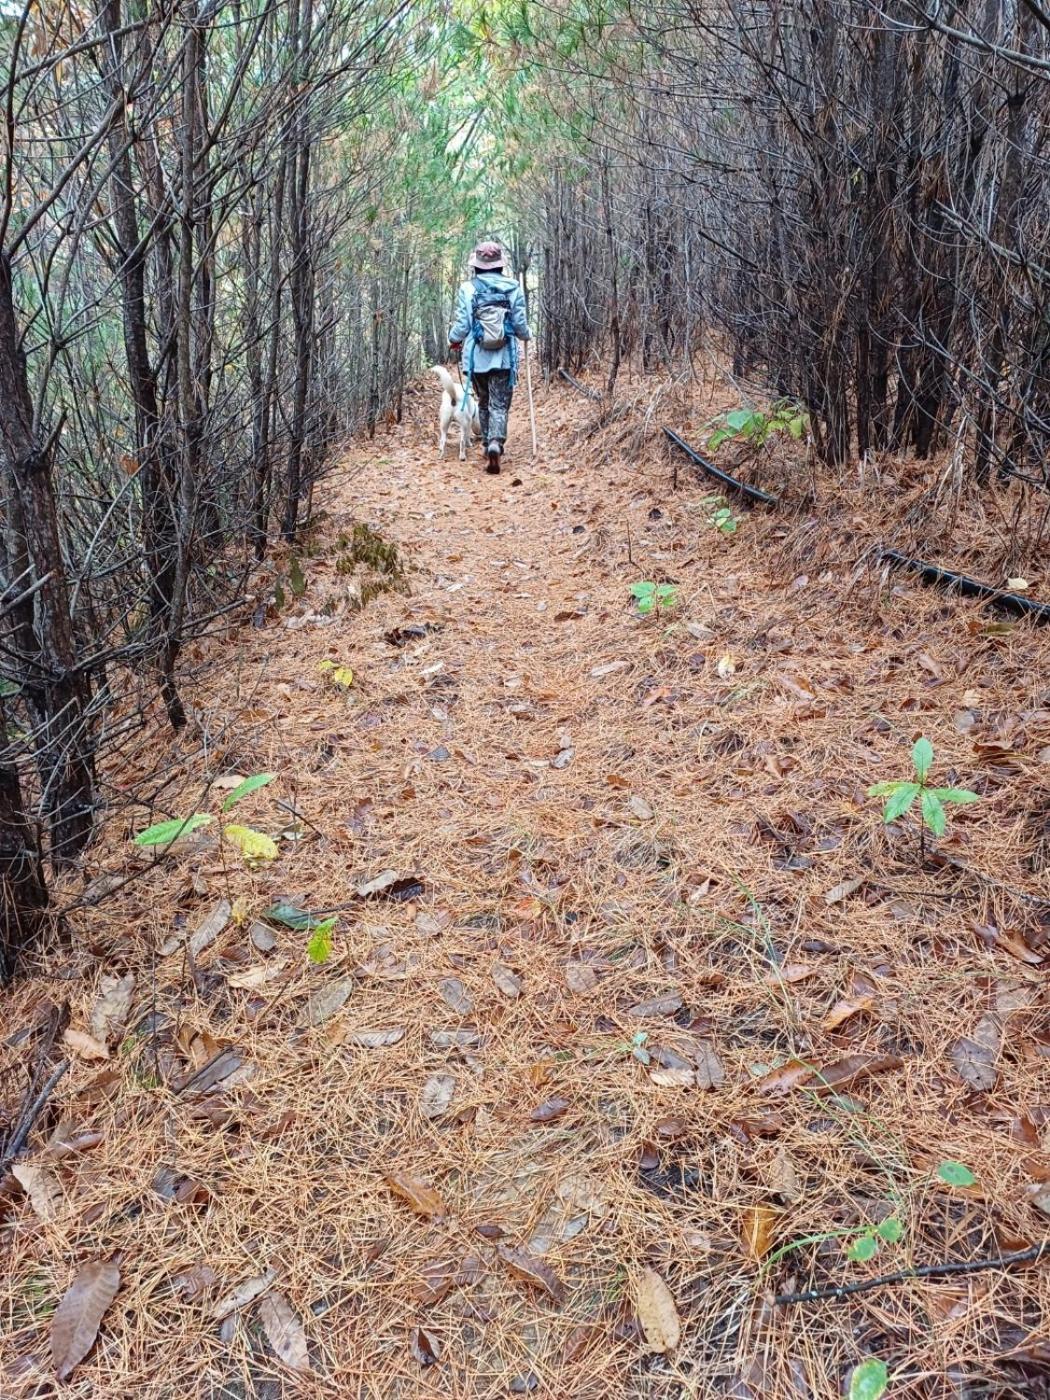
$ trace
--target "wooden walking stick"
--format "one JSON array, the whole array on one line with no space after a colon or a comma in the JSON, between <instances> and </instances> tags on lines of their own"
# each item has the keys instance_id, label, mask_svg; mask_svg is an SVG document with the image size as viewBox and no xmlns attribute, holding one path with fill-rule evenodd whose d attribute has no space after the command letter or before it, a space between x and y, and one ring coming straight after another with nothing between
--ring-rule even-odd
<instances>
[{"instance_id":1,"label":"wooden walking stick","mask_svg":"<svg viewBox=\"0 0 1050 1400\"><path fill-rule=\"evenodd\" d=\"M524 340L524 352L531 433L532 459L538 454L535 410L531 374L531 366L529 354L529 340Z\"/></svg>"}]
</instances>

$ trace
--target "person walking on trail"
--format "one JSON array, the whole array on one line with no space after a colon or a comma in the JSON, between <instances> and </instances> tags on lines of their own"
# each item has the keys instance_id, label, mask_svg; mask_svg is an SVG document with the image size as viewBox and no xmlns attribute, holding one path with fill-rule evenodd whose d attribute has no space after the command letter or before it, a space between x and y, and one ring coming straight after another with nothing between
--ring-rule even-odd
<instances>
[{"instance_id":1,"label":"person walking on trail","mask_svg":"<svg viewBox=\"0 0 1050 1400\"><path fill-rule=\"evenodd\" d=\"M499 473L506 440L519 354L517 342L531 339L523 290L516 280L504 274L505 256L498 242L479 242L471 259L472 277L461 285L457 297L453 323L449 333L449 346L460 355L461 368L467 379L467 392L476 394L488 473Z\"/></svg>"}]
</instances>

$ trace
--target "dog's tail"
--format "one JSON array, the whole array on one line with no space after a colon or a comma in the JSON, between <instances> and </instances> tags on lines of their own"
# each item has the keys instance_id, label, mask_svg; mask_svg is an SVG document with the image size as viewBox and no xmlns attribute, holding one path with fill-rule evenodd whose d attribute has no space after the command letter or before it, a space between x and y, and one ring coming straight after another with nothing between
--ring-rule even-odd
<instances>
[{"instance_id":1,"label":"dog's tail","mask_svg":"<svg viewBox=\"0 0 1050 1400\"><path fill-rule=\"evenodd\" d=\"M458 406L462 393L461 387L455 381L446 367L441 365L433 365L432 370L438 377L444 391L448 393L454 405Z\"/></svg>"}]
</instances>

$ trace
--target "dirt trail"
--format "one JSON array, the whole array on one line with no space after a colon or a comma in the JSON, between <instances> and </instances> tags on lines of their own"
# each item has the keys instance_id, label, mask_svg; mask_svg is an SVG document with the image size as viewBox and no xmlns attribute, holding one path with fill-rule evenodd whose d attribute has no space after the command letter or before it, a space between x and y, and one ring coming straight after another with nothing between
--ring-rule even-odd
<instances>
[{"instance_id":1,"label":"dirt trail","mask_svg":"<svg viewBox=\"0 0 1050 1400\"><path fill-rule=\"evenodd\" d=\"M66 985L82 1026L105 970L137 972L134 1026L151 1008L150 948L196 928L224 897L253 918L282 895L313 911L344 906L325 967L307 963L304 933L280 927L266 953L232 920L200 953L194 980L180 951L156 963L157 1038L129 1035L105 1066L74 1060L61 1116L102 1141L53 1165L63 1204L46 1224L16 1192L10 1210L5 1395L30 1395L47 1369L47 1320L80 1262L122 1251L122 1289L69 1393L109 1396L583 1397L839 1396L848 1367L870 1352L927 1374L1023 1346L1046 1301L1037 1272L901 1286L842 1304L770 1310L768 1292L1021 1245L1039 1235L1031 1193L1045 1167L1040 974L1020 923L994 925L994 892L960 876L917 872L905 840L885 836L865 785L906 773L909 738L921 729L935 741L938 770L981 785L982 802L958 816L945 850L1038 896L1046 879L1026 866L1046 772L1045 641L1027 625L999 638L965 631L979 611L908 587L877 600L850 592L846 566L784 575L784 524L756 514L729 540L705 524L704 488L687 480L672 498L666 463L577 458L571 437L587 406L557 393L541 403L542 455L530 464L522 394L503 476L436 458L433 392L412 399L416 423L351 453L302 562L305 591L259 629L241 627L198 699L198 725L217 735L209 773L275 771L278 780L244 805L244 819L277 836L293 803L311 840L282 841L278 860L252 873L210 848L167 864L88 917ZM400 547L410 589L347 608L348 553L361 520ZM905 1234L872 1264L846 1262L838 1235L761 1275L772 1248L832 1230L851 1238L892 1214ZM952 1047L992 1009L1001 1035L991 1052L996 1112L957 1071ZM269 1268L292 1313L284 1366L273 1355L275 1308L214 1306ZM636 579L675 580L675 609L640 619L628 594ZM992 744L1002 714L1029 714L982 777L973 730ZM238 1067L205 1093L183 1079L227 1049ZM981 1171L969 1193L937 1183L933 1168L950 1157ZM815 1095L799 1061L818 1066L838 1093ZM325 659L355 671L345 692L318 670ZM108 869L128 869L124 844L108 848ZM31 1015L25 990L7 1019ZM199 1293L181 1280L207 1266Z\"/></svg>"}]
</instances>

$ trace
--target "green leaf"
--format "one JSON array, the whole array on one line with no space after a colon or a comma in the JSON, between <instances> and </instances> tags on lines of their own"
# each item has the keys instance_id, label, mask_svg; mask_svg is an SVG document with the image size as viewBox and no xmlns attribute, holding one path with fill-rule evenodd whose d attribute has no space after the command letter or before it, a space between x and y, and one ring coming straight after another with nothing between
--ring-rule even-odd
<instances>
[{"instance_id":1,"label":"green leaf","mask_svg":"<svg viewBox=\"0 0 1050 1400\"><path fill-rule=\"evenodd\" d=\"M977 1178L969 1168L959 1161L948 1159L938 1164L937 1175L940 1180L950 1185L964 1187L976 1185Z\"/></svg>"},{"instance_id":2,"label":"green leaf","mask_svg":"<svg viewBox=\"0 0 1050 1400\"><path fill-rule=\"evenodd\" d=\"M873 1233L867 1232L856 1239L848 1250L848 1258L855 1262L865 1262L875 1257L878 1250L878 1241Z\"/></svg>"},{"instance_id":3,"label":"green leaf","mask_svg":"<svg viewBox=\"0 0 1050 1400\"><path fill-rule=\"evenodd\" d=\"M922 792L921 807L922 819L930 831L936 836L942 836L946 829L946 815L942 804L933 791L927 789Z\"/></svg>"},{"instance_id":4,"label":"green leaf","mask_svg":"<svg viewBox=\"0 0 1050 1400\"><path fill-rule=\"evenodd\" d=\"M175 819L153 825L134 837L134 843L144 847L156 847L167 846L180 837L188 834L213 821L213 817L205 813L197 813L185 819Z\"/></svg>"},{"instance_id":5,"label":"green leaf","mask_svg":"<svg viewBox=\"0 0 1050 1400\"><path fill-rule=\"evenodd\" d=\"M952 788L939 788L930 790L941 801L961 805L965 805L980 800L979 795L969 790Z\"/></svg>"},{"instance_id":6,"label":"green leaf","mask_svg":"<svg viewBox=\"0 0 1050 1400\"><path fill-rule=\"evenodd\" d=\"M873 797L888 796L898 791L906 785L902 780L886 781L875 784L871 786L867 789L867 795Z\"/></svg>"},{"instance_id":7,"label":"green leaf","mask_svg":"<svg viewBox=\"0 0 1050 1400\"><path fill-rule=\"evenodd\" d=\"M920 783L924 783L932 765L934 757L933 746L927 738L919 738L912 747L912 759L915 772Z\"/></svg>"},{"instance_id":8,"label":"green leaf","mask_svg":"<svg viewBox=\"0 0 1050 1400\"><path fill-rule=\"evenodd\" d=\"M904 1231L902 1222L896 1216L891 1216L879 1223L875 1231L879 1238L888 1243L898 1243L903 1236Z\"/></svg>"},{"instance_id":9,"label":"green leaf","mask_svg":"<svg viewBox=\"0 0 1050 1400\"><path fill-rule=\"evenodd\" d=\"M333 933L336 922L336 917L330 917L317 923L312 933L307 946L308 958L311 963L322 965L328 961L332 953L333 939Z\"/></svg>"},{"instance_id":10,"label":"green leaf","mask_svg":"<svg viewBox=\"0 0 1050 1400\"><path fill-rule=\"evenodd\" d=\"M920 790L919 785L915 783L901 783L897 790L885 804L883 819L886 824L896 820L908 811Z\"/></svg>"},{"instance_id":11,"label":"green leaf","mask_svg":"<svg viewBox=\"0 0 1050 1400\"><path fill-rule=\"evenodd\" d=\"M655 592L656 588L656 584L650 581L640 581L633 583L630 587L630 593L636 599L642 599L651 597Z\"/></svg>"},{"instance_id":12,"label":"green leaf","mask_svg":"<svg viewBox=\"0 0 1050 1400\"><path fill-rule=\"evenodd\" d=\"M246 796L272 782L277 775L270 773L260 773L248 777L229 793L222 806L222 811L225 812Z\"/></svg>"},{"instance_id":13,"label":"green leaf","mask_svg":"<svg viewBox=\"0 0 1050 1400\"><path fill-rule=\"evenodd\" d=\"M283 926L297 930L312 929L324 921L319 919L287 900L279 900L264 911L264 917Z\"/></svg>"},{"instance_id":14,"label":"green leaf","mask_svg":"<svg viewBox=\"0 0 1050 1400\"><path fill-rule=\"evenodd\" d=\"M854 1368L851 1376L848 1400L881 1400L888 1387L888 1369L884 1361L870 1356Z\"/></svg>"},{"instance_id":15,"label":"green leaf","mask_svg":"<svg viewBox=\"0 0 1050 1400\"><path fill-rule=\"evenodd\" d=\"M757 415L750 409L740 409L726 413L725 420L728 427L735 433L748 429Z\"/></svg>"}]
</instances>

